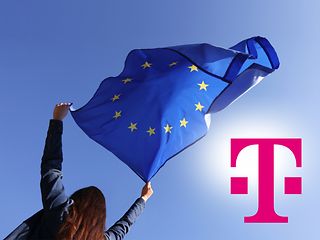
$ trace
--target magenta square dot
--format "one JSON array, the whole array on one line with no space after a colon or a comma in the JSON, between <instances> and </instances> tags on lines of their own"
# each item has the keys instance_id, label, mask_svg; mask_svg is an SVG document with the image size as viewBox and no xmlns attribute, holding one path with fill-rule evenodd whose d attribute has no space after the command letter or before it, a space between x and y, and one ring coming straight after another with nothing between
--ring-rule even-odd
<instances>
[{"instance_id":1,"label":"magenta square dot","mask_svg":"<svg viewBox=\"0 0 320 240\"><path fill-rule=\"evenodd\" d=\"M302 192L302 181L301 177L285 177L285 194L301 194Z\"/></svg>"},{"instance_id":2,"label":"magenta square dot","mask_svg":"<svg viewBox=\"0 0 320 240\"><path fill-rule=\"evenodd\" d=\"M246 177L231 177L231 194L248 194L248 178Z\"/></svg>"}]
</instances>

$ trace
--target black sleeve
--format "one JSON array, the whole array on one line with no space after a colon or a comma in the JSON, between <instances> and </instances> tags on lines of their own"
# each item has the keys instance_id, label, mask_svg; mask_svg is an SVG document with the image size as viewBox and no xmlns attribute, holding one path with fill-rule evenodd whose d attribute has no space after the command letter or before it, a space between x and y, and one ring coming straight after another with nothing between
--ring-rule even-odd
<instances>
[{"instance_id":1,"label":"black sleeve","mask_svg":"<svg viewBox=\"0 0 320 240\"><path fill-rule=\"evenodd\" d=\"M145 202L142 198L138 198L134 203L124 215L123 217L119 219L116 223L105 232L105 235L108 240L121 240L123 239L125 235L130 229L130 228L137 218L143 211L145 207Z\"/></svg>"},{"instance_id":2,"label":"black sleeve","mask_svg":"<svg viewBox=\"0 0 320 240\"><path fill-rule=\"evenodd\" d=\"M47 133L44 150L41 163L41 180L40 184L42 197L42 201L44 209L51 209L60 205L66 202L68 198L65 193L64 187L62 183L62 163L63 159L62 152L62 143L63 121L51 119L49 123L49 127Z\"/></svg>"}]
</instances>

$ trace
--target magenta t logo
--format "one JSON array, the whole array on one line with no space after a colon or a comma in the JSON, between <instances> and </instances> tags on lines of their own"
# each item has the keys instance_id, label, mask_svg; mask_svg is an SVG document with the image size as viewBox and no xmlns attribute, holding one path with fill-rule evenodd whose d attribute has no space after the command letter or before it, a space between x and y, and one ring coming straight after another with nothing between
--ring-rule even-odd
<instances>
[{"instance_id":1,"label":"magenta t logo","mask_svg":"<svg viewBox=\"0 0 320 240\"><path fill-rule=\"evenodd\" d=\"M302 147L301 139L294 139L290 138L286 139L256 139L231 139L231 167L236 167L237 158L242 149L252 145L258 145L259 152L258 161L258 209L255 215L244 217L244 223L288 223L288 216L279 216L274 209L274 145L281 145L291 150L295 157L296 163L296 167L302 167ZM302 194L302 181L301 177L285 177L284 182L285 194ZM231 177L231 194L248 194L248 177Z\"/></svg>"}]
</instances>

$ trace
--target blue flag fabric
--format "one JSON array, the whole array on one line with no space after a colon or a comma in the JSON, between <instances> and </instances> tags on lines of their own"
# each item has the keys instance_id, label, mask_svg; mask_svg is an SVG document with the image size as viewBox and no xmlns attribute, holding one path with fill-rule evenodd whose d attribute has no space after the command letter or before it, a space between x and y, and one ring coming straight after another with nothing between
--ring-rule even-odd
<instances>
[{"instance_id":1,"label":"blue flag fabric","mask_svg":"<svg viewBox=\"0 0 320 240\"><path fill-rule=\"evenodd\" d=\"M114 154L145 181L149 181L168 160L204 136L209 128L210 114L223 109L256 84L264 77L279 67L279 62L276 52L267 39L260 37L254 37L245 40L228 49L217 47L204 43L149 49L135 49L128 54L123 71L119 76L106 78L100 85L96 92L89 102L79 109L70 109L71 113L75 121L84 132L92 139L103 146Z\"/></svg>"}]
</instances>

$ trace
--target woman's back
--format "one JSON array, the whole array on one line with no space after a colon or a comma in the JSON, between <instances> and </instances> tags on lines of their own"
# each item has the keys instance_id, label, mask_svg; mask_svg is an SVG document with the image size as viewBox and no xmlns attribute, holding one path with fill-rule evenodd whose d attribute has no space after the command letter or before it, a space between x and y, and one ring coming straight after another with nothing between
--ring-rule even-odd
<instances>
[{"instance_id":1,"label":"woman's back","mask_svg":"<svg viewBox=\"0 0 320 240\"><path fill-rule=\"evenodd\" d=\"M137 199L124 216L105 232L106 212L106 208L105 199L102 192L97 188L92 186L78 190L69 197L66 195L62 181L62 164L63 160L62 151L62 140L63 124L62 120L66 115L69 108L70 104L57 104L54 111L54 118L50 120L41 163L41 179L40 184L42 199L43 209L38 212L18 226L14 231L4 239L9 240L17 239L22 240L26 239L42 240L57 239L76 240L95 239L121 240L129 230L131 226L144 209L146 200L151 196L153 192L150 183L146 184L142 191L141 197Z\"/></svg>"}]
</instances>

